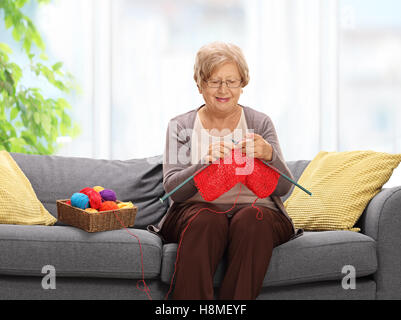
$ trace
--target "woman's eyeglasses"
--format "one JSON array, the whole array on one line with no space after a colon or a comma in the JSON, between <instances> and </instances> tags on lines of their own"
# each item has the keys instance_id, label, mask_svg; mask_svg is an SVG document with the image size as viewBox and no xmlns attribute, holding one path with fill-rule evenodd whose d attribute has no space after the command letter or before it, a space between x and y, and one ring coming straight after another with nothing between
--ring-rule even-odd
<instances>
[{"instance_id":1,"label":"woman's eyeglasses","mask_svg":"<svg viewBox=\"0 0 401 320\"><path fill-rule=\"evenodd\" d=\"M215 80L211 79L206 81L208 87L213 88L219 88L224 82L228 88L239 88L241 85L242 81L240 80L228 80L224 81L220 80Z\"/></svg>"}]
</instances>

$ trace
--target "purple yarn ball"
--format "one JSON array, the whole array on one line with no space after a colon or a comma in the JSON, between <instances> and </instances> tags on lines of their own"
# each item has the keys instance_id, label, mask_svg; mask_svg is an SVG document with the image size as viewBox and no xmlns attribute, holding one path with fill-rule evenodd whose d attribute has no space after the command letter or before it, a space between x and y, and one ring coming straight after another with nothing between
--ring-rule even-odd
<instances>
[{"instance_id":1,"label":"purple yarn ball","mask_svg":"<svg viewBox=\"0 0 401 320\"><path fill-rule=\"evenodd\" d=\"M99 192L101 196L103 201L116 201L117 199L116 195L114 191L110 189L105 189Z\"/></svg>"}]
</instances>

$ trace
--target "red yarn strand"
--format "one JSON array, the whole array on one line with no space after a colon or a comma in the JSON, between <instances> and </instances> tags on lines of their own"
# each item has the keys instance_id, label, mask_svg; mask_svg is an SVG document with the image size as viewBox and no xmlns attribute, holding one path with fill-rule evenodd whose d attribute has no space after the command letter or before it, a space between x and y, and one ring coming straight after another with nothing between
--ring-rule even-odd
<instances>
[{"instance_id":1,"label":"red yarn strand","mask_svg":"<svg viewBox=\"0 0 401 320\"><path fill-rule=\"evenodd\" d=\"M137 289L146 293L149 300L152 300L152 298L150 294L150 290L146 283L145 279L144 278L144 272L143 253L142 246L139 237L129 231L129 230L123 223L118 216L114 210L113 212L114 214L117 219L122 227L132 236L136 238L139 244L140 253L141 257L141 264L142 280L138 280L136 285ZM144 283L143 284L143 288L140 288L139 285L140 282Z\"/></svg>"}]
</instances>

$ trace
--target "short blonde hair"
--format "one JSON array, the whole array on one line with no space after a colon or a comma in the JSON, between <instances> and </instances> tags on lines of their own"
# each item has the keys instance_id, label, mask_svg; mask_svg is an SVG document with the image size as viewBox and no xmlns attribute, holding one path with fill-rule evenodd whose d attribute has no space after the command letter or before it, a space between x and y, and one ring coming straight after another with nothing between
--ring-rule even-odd
<instances>
[{"instance_id":1,"label":"short blonde hair","mask_svg":"<svg viewBox=\"0 0 401 320\"><path fill-rule=\"evenodd\" d=\"M249 82L249 71L248 66L242 51L239 47L231 43L219 42L215 42L202 46L199 50L196 56L194 68L194 80L200 88L202 81L206 81L209 79L215 68L228 62L232 62L236 63L242 80L241 87L245 87Z\"/></svg>"}]
</instances>

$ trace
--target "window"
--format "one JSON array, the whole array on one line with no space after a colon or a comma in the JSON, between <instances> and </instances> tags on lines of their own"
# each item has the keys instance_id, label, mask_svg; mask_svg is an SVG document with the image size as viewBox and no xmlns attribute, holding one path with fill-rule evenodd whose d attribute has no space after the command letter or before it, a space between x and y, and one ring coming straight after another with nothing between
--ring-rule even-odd
<instances>
[{"instance_id":1,"label":"window","mask_svg":"<svg viewBox=\"0 0 401 320\"><path fill-rule=\"evenodd\" d=\"M339 104L339 151L357 150L364 149L392 153L401 153L401 19L401 2L396 0L341 0L341 10L339 66L340 73ZM401 168L397 168L390 180L384 187L401 186Z\"/></svg>"},{"instance_id":2,"label":"window","mask_svg":"<svg viewBox=\"0 0 401 320\"><path fill-rule=\"evenodd\" d=\"M236 43L243 49L250 68L251 80L240 99L240 103L266 113L274 120L286 159L312 158L319 148L319 62L318 55L320 43L317 38L320 23L319 16L319 1L280 1L242 0L220 1L216 0L202 1L190 1L170 0L146 1L112 0L112 88L111 157L120 159L159 154L164 151L165 136L168 120L175 116L200 106L203 102L193 79L193 66L197 50L204 44L218 40Z\"/></svg>"},{"instance_id":3,"label":"window","mask_svg":"<svg viewBox=\"0 0 401 320\"><path fill-rule=\"evenodd\" d=\"M401 2L396 0L387 0L383 1L375 0L341 0L342 12L340 55L340 87L339 122L340 150L371 149L377 151L393 153L401 152L401 28Z\"/></svg>"},{"instance_id":4,"label":"window","mask_svg":"<svg viewBox=\"0 0 401 320\"><path fill-rule=\"evenodd\" d=\"M160 154L164 151L165 136L168 121L173 117L197 107L203 103L193 79L193 65L196 52L205 43L220 40L237 43L243 50L251 70L251 80L239 102L268 114L275 123L286 159L312 158L319 149L319 100L320 74L318 54L320 43L316 37L320 28L320 8L318 0L300 2L276 0L267 1L255 0L205 1L157 0L153 1L103 0L57 0L47 5L31 7L31 12L48 48L50 57L64 62L67 70L75 75L82 91L69 99L74 108L73 117L82 127L82 135L77 139L71 141L60 151L59 155L120 159L138 158Z\"/></svg>"},{"instance_id":5,"label":"window","mask_svg":"<svg viewBox=\"0 0 401 320\"><path fill-rule=\"evenodd\" d=\"M167 124L172 117L200 106L204 102L193 79L193 65L197 50L206 43L218 40L236 43L242 48L249 64L251 80L240 99L240 103L254 108L269 115L275 123L285 160L312 159L320 150L339 151L366 149L395 153L401 152L401 23L401 4L399 0L348 0L332 1L310 0L207 0L203 1L163 0L58 0L42 6L30 5L28 10L44 38L50 58L63 61L68 71L75 75L82 91L69 99L74 108L73 117L82 127L82 136L71 141L60 151L60 155L115 159L129 159L163 154ZM9 37L6 33L0 31L0 36Z\"/></svg>"}]
</instances>

